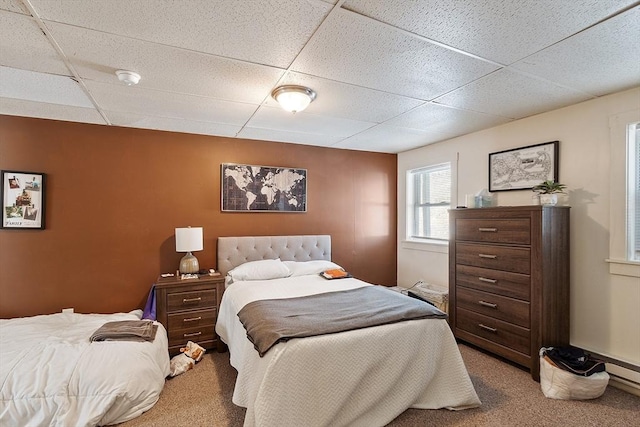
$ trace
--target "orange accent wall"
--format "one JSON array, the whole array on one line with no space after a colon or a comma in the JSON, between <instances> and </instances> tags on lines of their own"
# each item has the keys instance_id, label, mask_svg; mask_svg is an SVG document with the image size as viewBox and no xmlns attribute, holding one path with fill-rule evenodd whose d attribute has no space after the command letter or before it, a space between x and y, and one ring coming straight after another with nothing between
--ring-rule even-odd
<instances>
[{"instance_id":1,"label":"orange accent wall","mask_svg":"<svg viewBox=\"0 0 640 427\"><path fill-rule=\"evenodd\" d=\"M151 285L159 273L175 271L183 254L175 252L174 228L192 225L204 227L204 250L194 253L202 268L216 267L216 240L217 236L308 234L331 234L333 259L357 277L376 284L396 285L396 181L397 155L334 149L300 145L74 123L0 115L0 169L46 173L46 230L0 229L0 317L4 318L57 312L71 306L78 312L116 312L142 308ZM306 213L221 213L220 168L221 163L238 163L307 169L307 189L308 205Z\"/></svg>"}]
</instances>

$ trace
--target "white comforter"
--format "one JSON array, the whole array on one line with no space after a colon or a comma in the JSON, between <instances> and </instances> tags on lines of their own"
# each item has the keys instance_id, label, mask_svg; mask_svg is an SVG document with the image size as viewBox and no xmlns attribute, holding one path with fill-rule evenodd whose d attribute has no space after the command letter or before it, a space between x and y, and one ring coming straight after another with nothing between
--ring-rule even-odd
<instances>
[{"instance_id":1,"label":"white comforter","mask_svg":"<svg viewBox=\"0 0 640 427\"><path fill-rule=\"evenodd\" d=\"M4 320L0 321L0 426L89 426L115 424L135 418L152 407L157 401L169 371L168 343L165 329L159 323L156 337L153 343L115 341L90 343L89 339L92 333L106 322L121 320L140 320L140 312L106 315L65 313Z\"/></svg>"},{"instance_id":2,"label":"white comforter","mask_svg":"<svg viewBox=\"0 0 640 427\"><path fill-rule=\"evenodd\" d=\"M216 327L216 332L229 347L231 364L238 372L233 398L235 404L247 408L245 426L277 427L296 426L384 426L408 408L435 409L439 408L460 409L479 406L480 402L471 382L448 324L444 319L416 320L316 337L297 339L277 344L261 359L246 335L246 331L238 319L237 312L246 304L254 300L293 297L356 288L369 285L356 279L325 280L317 275L262 281L234 282L224 292Z\"/></svg>"}]
</instances>

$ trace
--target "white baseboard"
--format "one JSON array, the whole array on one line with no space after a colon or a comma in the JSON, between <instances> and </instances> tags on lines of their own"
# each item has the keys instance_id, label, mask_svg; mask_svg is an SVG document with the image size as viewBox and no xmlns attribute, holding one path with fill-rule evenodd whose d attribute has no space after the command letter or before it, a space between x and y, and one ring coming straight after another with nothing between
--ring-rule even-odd
<instances>
[{"instance_id":1,"label":"white baseboard","mask_svg":"<svg viewBox=\"0 0 640 427\"><path fill-rule=\"evenodd\" d=\"M609 384L613 387L617 388L634 395L640 397L640 367L637 362L624 361L614 357L594 352L588 350L589 353L596 358L605 361L606 371L610 376Z\"/></svg>"},{"instance_id":2,"label":"white baseboard","mask_svg":"<svg viewBox=\"0 0 640 427\"><path fill-rule=\"evenodd\" d=\"M640 384L626 379L622 378L610 373L610 378L609 385L634 395L640 397Z\"/></svg>"}]
</instances>

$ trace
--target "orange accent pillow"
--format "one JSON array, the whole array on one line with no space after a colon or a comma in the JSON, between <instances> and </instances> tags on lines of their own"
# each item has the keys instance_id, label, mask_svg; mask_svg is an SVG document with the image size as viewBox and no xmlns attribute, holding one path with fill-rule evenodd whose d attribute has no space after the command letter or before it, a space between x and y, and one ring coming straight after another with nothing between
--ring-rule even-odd
<instances>
[{"instance_id":1,"label":"orange accent pillow","mask_svg":"<svg viewBox=\"0 0 640 427\"><path fill-rule=\"evenodd\" d=\"M345 270L339 269L330 269L321 273L322 276L327 279L334 279L341 278L350 277L349 272L348 274Z\"/></svg>"}]
</instances>

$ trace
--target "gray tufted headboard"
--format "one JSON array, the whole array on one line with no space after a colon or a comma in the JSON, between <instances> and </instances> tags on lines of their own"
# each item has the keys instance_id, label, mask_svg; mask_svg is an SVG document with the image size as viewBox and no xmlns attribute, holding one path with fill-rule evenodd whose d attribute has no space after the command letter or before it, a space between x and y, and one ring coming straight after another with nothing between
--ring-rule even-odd
<instances>
[{"instance_id":1,"label":"gray tufted headboard","mask_svg":"<svg viewBox=\"0 0 640 427\"><path fill-rule=\"evenodd\" d=\"M219 237L217 241L217 267L221 274L225 275L230 270L246 262L259 260L279 258L284 261L331 260L331 235L296 235L294 236L258 236L236 237Z\"/></svg>"}]
</instances>

